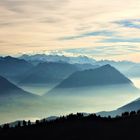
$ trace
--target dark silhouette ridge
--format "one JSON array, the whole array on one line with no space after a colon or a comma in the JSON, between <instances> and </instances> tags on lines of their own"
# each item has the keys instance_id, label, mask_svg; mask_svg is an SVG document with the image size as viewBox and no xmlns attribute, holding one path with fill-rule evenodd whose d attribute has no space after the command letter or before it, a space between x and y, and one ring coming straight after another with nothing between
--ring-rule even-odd
<instances>
[{"instance_id":1,"label":"dark silhouette ridge","mask_svg":"<svg viewBox=\"0 0 140 140\"><path fill-rule=\"evenodd\" d=\"M36 64L42 62L61 62L74 64L76 63L83 64L87 63L90 64L94 64L96 61L95 60L90 58L86 56L76 56L78 57L74 56L68 56L64 55L50 54L49 55L43 54L37 54L33 55L22 55L20 58L35 64L36 62Z\"/></svg>"},{"instance_id":2,"label":"dark silhouette ridge","mask_svg":"<svg viewBox=\"0 0 140 140\"><path fill-rule=\"evenodd\" d=\"M57 83L63 80L69 76L69 75L78 70L78 68L74 65L62 62L63 63L59 62L60 63L56 62L44 62L39 64L34 68L29 71L28 70L28 75L25 76L23 80L20 81L20 84L34 84L32 83L41 84L39 83L53 84Z\"/></svg>"},{"instance_id":3,"label":"dark silhouette ridge","mask_svg":"<svg viewBox=\"0 0 140 140\"><path fill-rule=\"evenodd\" d=\"M14 84L9 81L5 78L1 76L0 77L0 97L6 97L1 99L3 100L6 99L7 100L10 96L11 100L13 98L14 100L15 96L17 98L18 97L22 99L25 98L34 97L32 98L36 97L37 97L37 96L31 93L27 92L22 89L18 87Z\"/></svg>"},{"instance_id":4,"label":"dark silhouette ridge","mask_svg":"<svg viewBox=\"0 0 140 140\"><path fill-rule=\"evenodd\" d=\"M17 118L16 116L22 117L26 115L26 116L30 116L35 113L36 113L37 108L41 106L40 103L42 103L42 101L41 97L26 91L21 88L20 88L3 77L0 76L0 114L0 120L2 124L3 120L7 120L6 121L13 118Z\"/></svg>"},{"instance_id":5,"label":"dark silhouette ridge","mask_svg":"<svg viewBox=\"0 0 140 140\"><path fill-rule=\"evenodd\" d=\"M139 98L135 100L130 102L130 103L127 104L122 106L117 109L112 111L107 111L109 112L105 111L104 111L97 113L98 115L105 116L111 115L113 117L117 115L119 115L123 113L124 112L129 112L135 110L135 111L139 109L140 107L140 98Z\"/></svg>"},{"instance_id":6,"label":"dark silhouette ridge","mask_svg":"<svg viewBox=\"0 0 140 140\"><path fill-rule=\"evenodd\" d=\"M17 82L16 83L20 81L28 70L34 67L32 64L22 59L15 58L10 56L6 56L8 57L0 57L0 75L3 76L13 82Z\"/></svg>"},{"instance_id":7,"label":"dark silhouette ridge","mask_svg":"<svg viewBox=\"0 0 140 140\"><path fill-rule=\"evenodd\" d=\"M26 61L21 59L16 58L9 56L5 57L0 57L0 75L15 81L17 81L22 77L19 77L33 67L33 65Z\"/></svg>"},{"instance_id":8,"label":"dark silhouette ridge","mask_svg":"<svg viewBox=\"0 0 140 140\"><path fill-rule=\"evenodd\" d=\"M116 94L121 93L135 93L140 91L133 85L132 81L128 79L128 78L113 67L111 65L107 64L98 68L80 71L78 71L72 74L67 78L65 79L59 84L47 93L45 96L64 95L91 95L89 96L94 95L100 93L104 94L108 93L112 93Z\"/></svg>"},{"instance_id":9,"label":"dark silhouette ridge","mask_svg":"<svg viewBox=\"0 0 140 140\"><path fill-rule=\"evenodd\" d=\"M94 69L87 70L81 71L76 72L71 75L66 79L59 84L58 87L59 88L68 88L75 87L92 86L101 86L106 85L123 84L132 84L132 82L126 77L113 67L111 65L107 64L107 65L102 66L98 68Z\"/></svg>"},{"instance_id":10,"label":"dark silhouette ridge","mask_svg":"<svg viewBox=\"0 0 140 140\"><path fill-rule=\"evenodd\" d=\"M25 122L27 121L20 122L14 127L10 127L10 125L8 124L2 125L4 126L0 128L0 138L5 139L15 139L15 140L20 138L28 140L29 139L49 139L54 140L58 139L65 140L74 140L79 139L83 140L88 139L92 140L97 139L111 139L115 140L120 139L126 139L130 140L131 139L135 139L139 137L140 121L140 111L139 109L136 113L135 111L130 112L126 112L121 115L123 116L116 116L115 118L111 118L110 116L106 117L102 117L98 116L95 114L91 114L88 116L84 117L84 115L80 113L75 114L71 114L65 117L63 116L57 119L52 121L48 121L45 119L39 121L38 119L33 125L30 121Z\"/></svg>"}]
</instances>

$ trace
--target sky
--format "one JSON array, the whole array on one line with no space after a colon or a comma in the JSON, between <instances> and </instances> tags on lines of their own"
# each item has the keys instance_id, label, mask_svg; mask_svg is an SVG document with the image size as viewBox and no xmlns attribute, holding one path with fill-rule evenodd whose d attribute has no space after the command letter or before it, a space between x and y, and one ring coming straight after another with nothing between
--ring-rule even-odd
<instances>
[{"instance_id":1,"label":"sky","mask_svg":"<svg viewBox=\"0 0 140 140\"><path fill-rule=\"evenodd\" d=\"M59 52L60 51L66 54L71 53L77 54L88 55L98 59L128 60L140 62L140 0L0 0L0 55L15 55L29 53L41 53L55 51Z\"/></svg>"}]
</instances>

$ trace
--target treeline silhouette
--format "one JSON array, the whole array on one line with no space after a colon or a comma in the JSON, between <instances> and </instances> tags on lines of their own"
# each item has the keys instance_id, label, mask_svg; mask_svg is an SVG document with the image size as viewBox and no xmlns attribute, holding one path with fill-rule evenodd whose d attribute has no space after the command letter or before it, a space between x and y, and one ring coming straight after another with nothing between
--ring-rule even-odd
<instances>
[{"instance_id":1,"label":"treeline silhouette","mask_svg":"<svg viewBox=\"0 0 140 140\"><path fill-rule=\"evenodd\" d=\"M31 120L27 121L23 120L24 121L20 121L14 126L10 126L10 124L4 124L4 125L0 127L0 139L23 139L43 139L47 140L48 139L53 140L57 139L64 140L86 140L93 139L91 140L98 139L110 139L114 140L119 139L135 139L139 138L140 124L140 110L136 111L128 112L123 112L121 116L116 116L115 118L111 118L111 116L105 117L98 116L95 114L91 114L85 117L82 113L72 114L66 116L62 116L54 120L49 121L45 119L40 120L36 120L36 122L31 124Z\"/></svg>"}]
</instances>

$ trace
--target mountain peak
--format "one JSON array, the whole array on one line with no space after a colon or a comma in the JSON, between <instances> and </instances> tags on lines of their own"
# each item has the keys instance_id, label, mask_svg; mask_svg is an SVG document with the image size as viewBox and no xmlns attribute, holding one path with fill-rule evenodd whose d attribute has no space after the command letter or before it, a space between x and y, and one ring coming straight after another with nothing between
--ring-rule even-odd
<instances>
[{"instance_id":1,"label":"mountain peak","mask_svg":"<svg viewBox=\"0 0 140 140\"><path fill-rule=\"evenodd\" d=\"M102 67L113 67L109 64L105 64L107 65L103 65Z\"/></svg>"},{"instance_id":2,"label":"mountain peak","mask_svg":"<svg viewBox=\"0 0 140 140\"><path fill-rule=\"evenodd\" d=\"M5 59L12 59L14 57L8 56L6 56Z\"/></svg>"},{"instance_id":3,"label":"mountain peak","mask_svg":"<svg viewBox=\"0 0 140 140\"><path fill-rule=\"evenodd\" d=\"M125 84L132 84L132 82L126 77L116 69L110 65L109 64L102 66L98 68L94 69L87 70L81 71L76 72L71 75L66 79L59 84L58 87L63 88L70 88L77 87L94 86L99 86L108 85Z\"/></svg>"},{"instance_id":4,"label":"mountain peak","mask_svg":"<svg viewBox=\"0 0 140 140\"><path fill-rule=\"evenodd\" d=\"M105 64L107 65L104 65L100 67L98 68L100 69L102 69L107 70L105 69L110 70L114 70L118 71L118 70L114 68L114 67L109 64Z\"/></svg>"},{"instance_id":5,"label":"mountain peak","mask_svg":"<svg viewBox=\"0 0 140 140\"><path fill-rule=\"evenodd\" d=\"M74 65L68 63L62 62L45 62L43 63L39 63L36 67L32 69L28 72L30 74L28 75L22 80L19 82L22 84L39 83L39 84L41 83L45 84L47 83L51 84L55 84L63 80L73 73L74 72L78 70L78 68Z\"/></svg>"}]
</instances>

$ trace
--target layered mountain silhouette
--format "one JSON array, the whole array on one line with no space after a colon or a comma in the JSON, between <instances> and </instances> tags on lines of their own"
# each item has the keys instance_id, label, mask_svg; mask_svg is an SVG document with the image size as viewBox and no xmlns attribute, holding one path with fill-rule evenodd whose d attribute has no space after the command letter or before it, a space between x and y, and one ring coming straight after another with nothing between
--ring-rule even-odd
<instances>
[{"instance_id":1,"label":"layered mountain silhouette","mask_svg":"<svg viewBox=\"0 0 140 140\"><path fill-rule=\"evenodd\" d=\"M22 122L19 121L15 127L11 127L10 124L5 124L1 127L0 128L0 138L3 139L10 139L19 140L19 138L25 139L28 140L32 139L37 140L41 138L46 139L57 140L55 139L62 140L92 140L96 139L101 140L118 140L123 139L132 140L139 139L140 121L140 110L136 111L138 112L133 111L129 113L125 112L120 116L114 117L116 118L111 118L110 116L106 117L102 117L98 116L95 114L91 114L87 116L84 116L84 115L80 113L74 114L70 114L66 116L60 117L55 120L51 121L49 121L45 119L41 120L37 120L33 125L31 121L27 121L23 120Z\"/></svg>"},{"instance_id":2,"label":"layered mountain silhouette","mask_svg":"<svg viewBox=\"0 0 140 140\"><path fill-rule=\"evenodd\" d=\"M120 115L124 112L127 112L136 111L140 109L140 98L137 99L127 104L122 106L115 110L111 111L105 111L97 113L98 115L105 116L109 116L109 115L113 117L119 115Z\"/></svg>"},{"instance_id":3,"label":"layered mountain silhouette","mask_svg":"<svg viewBox=\"0 0 140 140\"><path fill-rule=\"evenodd\" d=\"M132 82L117 70L113 67L110 65L105 65L101 67L100 68L88 70L75 72L75 73L71 75L66 79L59 84L58 87L63 88L79 87L90 86L102 86L106 85L123 84L132 84Z\"/></svg>"},{"instance_id":4,"label":"layered mountain silhouette","mask_svg":"<svg viewBox=\"0 0 140 140\"><path fill-rule=\"evenodd\" d=\"M132 111L136 111L140 109L140 98L139 98L135 100L117 109L117 111L121 112L120 113L128 111L128 112Z\"/></svg>"},{"instance_id":5,"label":"layered mountain silhouette","mask_svg":"<svg viewBox=\"0 0 140 140\"><path fill-rule=\"evenodd\" d=\"M30 62L34 64L37 64L41 62L61 62L73 64L77 63L82 64L86 64L86 63L90 64L94 64L96 61L93 59L86 56L70 56L72 57L63 55L52 54L48 55L44 54L36 54L34 55L22 55L20 58Z\"/></svg>"},{"instance_id":6,"label":"layered mountain silhouette","mask_svg":"<svg viewBox=\"0 0 140 140\"><path fill-rule=\"evenodd\" d=\"M6 99L13 99L17 98L19 99L28 98L26 99L30 98L34 98L37 97L37 96L25 91L22 89L18 87L12 83L8 81L8 80L1 76L0 77L0 99L3 99L1 100Z\"/></svg>"},{"instance_id":7,"label":"layered mountain silhouette","mask_svg":"<svg viewBox=\"0 0 140 140\"><path fill-rule=\"evenodd\" d=\"M9 56L5 57L0 57L0 75L1 75L7 78L11 79L18 80L20 79L20 75L24 73L33 67L33 65L26 61L21 59L16 58Z\"/></svg>"},{"instance_id":8,"label":"layered mountain silhouette","mask_svg":"<svg viewBox=\"0 0 140 140\"><path fill-rule=\"evenodd\" d=\"M126 73L128 70L129 69L135 65L136 65L136 63L128 61L120 61L106 60L99 60L101 61L97 61L96 64L103 66L104 65L109 64L118 70L125 74L126 74Z\"/></svg>"},{"instance_id":9,"label":"layered mountain silhouette","mask_svg":"<svg viewBox=\"0 0 140 140\"><path fill-rule=\"evenodd\" d=\"M40 109L41 111L42 105L41 107L42 100L40 96L35 95L20 88L14 84L10 82L6 79L4 77L0 76L0 114L1 112L0 117L1 122L5 121L5 122L9 120L13 120L13 118L17 118L15 119L22 118L24 116L28 117L29 116L36 115L37 117L37 110Z\"/></svg>"},{"instance_id":10,"label":"layered mountain silhouette","mask_svg":"<svg viewBox=\"0 0 140 140\"><path fill-rule=\"evenodd\" d=\"M121 90L118 92L125 90L136 90L136 89L131 81L116 69L110 65L108 64L106 65L105 65L95 69L86 70L82 71L78 71L72 74L67 78L64 80L48 93L49 95L53 94L62 93L64 89L65 90L64 93L68 93L70 91L72 95L72 93L76 93L77 91L77 90L81 89L81 93L83 92L88 93L91 89L92 87L92 90L98 89L98 91L101 90L105 92L106 91L111 90L110 88L107 89L106 87L110 87L113 89L117 88ZM116 92L112 90L111 93L112 92Z\"/></svg>"},{"instance_id":11,"label":"layered mountain silhouette","mask_svg":"<svg viewBox=\"0 0 140 140\"><path fill-rule=\"evenodd\" d=\"M74 65L66 63L46 62L45 63L41 63L36 66L36 67L32 69L28 72L27 77L26 75L22 81L20 81L20 84L55 84L63 80L73 73L74 72L78 70L78 68Z\"/></svg>"},{"instance_id":12,"label":"layered mountain silhouette","mask_svg":"<svg viewBox=\"0 0 140 140\"><path fill-rule=\"evenodd\" d=\"M99 68L100 66L99 65L95 65L87 63L83 64L76 63L74 64L79 70L80 71L92 69Z\"/></svg>"}]
</instances>

